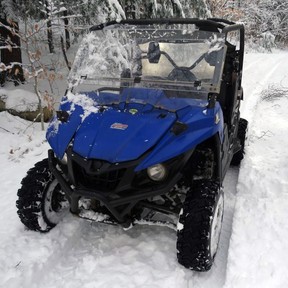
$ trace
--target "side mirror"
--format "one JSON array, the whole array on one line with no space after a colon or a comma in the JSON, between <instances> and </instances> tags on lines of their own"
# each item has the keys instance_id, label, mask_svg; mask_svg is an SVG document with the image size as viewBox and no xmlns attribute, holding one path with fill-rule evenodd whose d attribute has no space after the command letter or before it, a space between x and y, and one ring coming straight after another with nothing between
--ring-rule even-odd
<instances>
[{"instance_id":1,"label":"side mirror","mask_svg":"<svg viewBox=\"0 0 288 288\"><path fill-rule=\"evenodd\" d=\"M148 49L147 56L149 63L159 63L159 61L161 54L159 43L155 42L150 42L149 45Z\"/></svg>"}]
</instances>

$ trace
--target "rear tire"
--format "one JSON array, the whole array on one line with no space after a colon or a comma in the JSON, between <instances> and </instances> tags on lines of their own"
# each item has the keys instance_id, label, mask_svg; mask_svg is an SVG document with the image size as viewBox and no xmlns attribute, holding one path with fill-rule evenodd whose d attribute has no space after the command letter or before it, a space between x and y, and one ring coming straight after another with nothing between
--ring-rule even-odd
<instances>
[{"instance_id":1,"label":"rear tire","mask_svg":"<svg viewBox=\"0 0 288 288\"><path fill-rule=\"evenodd\" d=\"M193 188L188 191L181 211L179 217L177 228L177 257L180 264L189 269L202 272L210 270L212 266L214 258L216 254L220 237L224 208L224 195L219 183L209 180L201 180L194 183Z\"/></svg>"},{"instance_id":2,"label":"rear tire","mask_svg":"<svg viewBox=\"0 0 288 288\"><path fill-rule=\"evenodd\" d=\"M248 121L242 118L240 118L239 123L237 137L239 139L241 147L241 149L233 155L233 157L231 161L231 165L235 166L239 166L241 162L241 161L244 157L245 153L245 146L246 134L248 126Z\"/></svg>"},{"instance_id":3,"label":"rear tire","mask_svg":"<svg viewBox=\"0 0 288 288\"><path fill-rule=\"evenodd\" d=\"M57 225L59 221L63 218L68 206L68 202L65 197L64 193L61 189L60 185L49 169L48 164L48 159L45 159L35 164L35 166L28 171L26 177L21 181L22 186L18 191L18 199L16 202L17 212L21 221L28 229L41 232L47 232Z\"/></svg>"}]
</instances>

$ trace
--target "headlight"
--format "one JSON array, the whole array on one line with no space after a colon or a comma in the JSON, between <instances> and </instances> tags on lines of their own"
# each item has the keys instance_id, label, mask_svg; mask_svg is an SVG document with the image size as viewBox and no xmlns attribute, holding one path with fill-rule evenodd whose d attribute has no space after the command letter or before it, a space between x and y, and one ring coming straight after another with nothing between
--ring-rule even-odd
<instances>
[{"instance_id":1,"label":"headlight","mask_svg":"<svg viewBox=\"0 0 288 288\"><path fill-rule=\"evenodd\" d=\"M147 173L150 179L154 181L161 181L165 179L167 175L167 170L164 165L160 164L157 164L152 166L148 168L147 169Z\"/></svg>"}]
</instances>

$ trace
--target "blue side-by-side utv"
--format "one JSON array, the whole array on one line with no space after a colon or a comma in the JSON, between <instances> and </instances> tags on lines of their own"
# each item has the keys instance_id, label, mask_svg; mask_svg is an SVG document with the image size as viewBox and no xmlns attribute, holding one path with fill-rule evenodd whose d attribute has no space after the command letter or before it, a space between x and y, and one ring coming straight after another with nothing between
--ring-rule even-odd
<instances>
[{"instance_id":1,"label":"blue side-by-side utv","mask_svg":"<svg viewBox=\"0 0 288 288\"><path fill-rule=\"evenodd\" d=\"M68 211L83 218L104 223L118 224L126 228L145 223L164 224L177 229L177 255L179 263L192 270L205 271L210 270L218 247L224 208L223 180L230 164L238 165L243 157L247 121L240 118L239 106L244 94L241 85L244 49L244 26L222 19L146 19L116 21L93 26L83 40L68 78L68 89L55 116L48 125L47 138L51 148L48 152L48 158L39 162L27 173L18 192L17 208L20 219L31 230L47 232L57 224Z\"/></svg>"}]
</instances>

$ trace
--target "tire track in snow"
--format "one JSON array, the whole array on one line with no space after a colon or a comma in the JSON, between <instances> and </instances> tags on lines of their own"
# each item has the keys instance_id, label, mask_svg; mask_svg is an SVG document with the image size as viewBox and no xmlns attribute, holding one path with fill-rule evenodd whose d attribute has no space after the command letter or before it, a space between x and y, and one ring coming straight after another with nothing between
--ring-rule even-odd
<instances>
[{"instance_id":1,"label":"tire track in snow","mask_svg":"<svg viewBox=\"0 0 288 288\"><path fill-rule=\"evenodd\" d=\"M244 65L243 80L242 84L244 88L244 100L241 106L241 116L249 121L249 125L251 125L253 121L254 117L253 117L255 109L260 99L261 95L261 91L265 88L267 88L267 84L270 82L269 80L281 64L283 60L287 57L286 54L281 54L277 55L277 60L275 64L275 54L258 54L257 57L261 57L260 62L262 62L262 65L257 65L254 70L249 69L249 65L247 71ZM263 79L261 79L262 75L263 75L262 70L266 70L268 72ZM248 54L247 57L250 57L245 61L249 61L254 54ZM258 59L252 63L256 64L259 62ZM261 73L258 73L260 69L261 69Z\"/></svg>"},{"instance_id":2,"label":"tire track in snow","mask_svg":"<svg viewBox=\"0 0 288 288\"><path fill-rule=\"evenodd\" d=\"M260 63L262 59L260 58L253 61L254 62L247 64L246 62L244 65L244 76L245 74L248 70L249 70L253 68L255 68L255 64L259 63L259 61ZM248 54L245 54L244 59L245 62L245 58L246 58ZM257 55L256 53L255 55Z\"/></svg>"}]
</instances>

